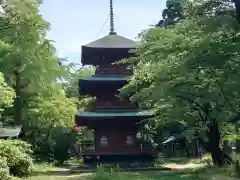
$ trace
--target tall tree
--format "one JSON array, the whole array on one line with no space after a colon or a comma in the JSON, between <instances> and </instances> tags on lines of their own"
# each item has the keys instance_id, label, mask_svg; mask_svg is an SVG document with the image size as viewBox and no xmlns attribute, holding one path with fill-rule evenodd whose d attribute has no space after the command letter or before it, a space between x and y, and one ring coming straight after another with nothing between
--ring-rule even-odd
<instances>
[{"instance_id":1,"label":"tall tree","mask_svg":"<svg viewBox=\"0 0 240 180\"><path fill-rule=\"evenodd\" d=\"M74 128L74 117L76 110L75 98L67 98L63 86L62 81L68 77L70 73L68 66L59 65L59 58L56 56L55 49L51 43L52 42L45 37L49 28L49 24L43 20L38 10L39 2L27 0L18 1L12 0L0 2L4 10L4 15L0 17L0 69L3 73L7 82L14 90L16 94L14 101L13 108L5 108L4 115L13 116L14 123L23 125L24 134L23 138L32 143L36 154L40 152L49 159L54 153L55 137L64 130Z\"/></svg>"},{"instance_id":2,"label":"tall tree","mask_svg":"<svg viewBox=\"0 0 240 180\"><path fill-rule=\"evenodd\" d=\"M234 134L234 126L239 120L239 114L238 110L240 105L239 90L240 86L237 73L239 71L240 63L239 58L240 54L238 41L234 41L234 37L238 31L238 27L236 19L228 15L220 16L204 16L190 17L170 28L154 28L145 32L142 37L142 43L136 51L137 56L129 59L130 62L138 62L134 75L129 84L122 89L122 95L129 95L133 93L132 100L136 101L145 106L155 109L156 113L155 121L153 123L161 125L176 121L184 125L186 136L197 138L205 150L211 153L215 164L221 166L225 163L232 163L231 158L220 148L221 138L224 136Z\"/></svg>"},{"instance_id":3,"label":"tall tree","mask_svg":"<svg viewBox=\"0 0 240 180\"><path fill-rule=\"evenodd\" d=\"M1 60L0 64L2 72L4 73L7 81L14 89L16 93L16 96L14 104L14 119L16 124L22 124L24 116L23 111L28 101L27 99L30 94L36 94L39 89L46 89L48 84L53 80L54 80L62 74L58 64L58 59L55 55L55 50L51 44L50 41L45 38L49 26L38 13L38 3L26 0L22 1L15 1L12 0L8 1L3 1L3 7L5 11L4 17L1 19L8 28L1 33L2 39L9 47L1 56Z\"/></svg>"},{"instance_id":4,"label":"tall tree","mask_svg":"<svg viewBox=\"0 0 240 180\"><path fill-rule=\"evenodd\" d=\"M164 27L175 24L175 23L179 22L179 20L184 18L184 13L183 15L184 10L184 6L186 2L186 0L167 0L166 3L166 8L163 10L162 15L162 19L158 22L157 26L162 27Z\"/></svg>"}]
</instances>

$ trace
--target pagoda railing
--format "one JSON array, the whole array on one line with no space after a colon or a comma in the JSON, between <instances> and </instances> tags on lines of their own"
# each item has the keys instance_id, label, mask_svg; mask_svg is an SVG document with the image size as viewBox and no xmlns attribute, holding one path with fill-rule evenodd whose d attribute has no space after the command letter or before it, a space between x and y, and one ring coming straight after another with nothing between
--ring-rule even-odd
<instances>
[{"instance_id":1,"label":"pagoda railing","mask_svg":"<svg viewBox=\"0 0 240 180\"><path fill-rule=\"evenodd\" d=\"M80 149L80 153L89 152L93 153L94 151L95 153L95 146L94 141L87 141L83 142L80 146L81 146Z\"/></svg>"},{"instance_id":2,"label":"pagoda railing","mask_svg":"<svg viewBox=\"0 0 240 180\"><path fill-rule=\"evenodd\" d=\"M80 154L88 153L92 154L93 153L98 153L100 152L96 152L94 142L86 142L82 143L82 144L80 148ZM135 149L134 152L141 152L143 153L148 152L152 152L152 146L148 145L150 144L144 143L140 143L142 144L137 144L140 146L133 148Z\"/></svg>"},{"instance_id":3,"label":"pagoda railing","mask_svg":"<svg viewBox=\"0 0 240 180\"><path fill-rule=\"evenodd\" d=\"M108 65L100 65L102 66L98 66L96 69L95 75L122 75L129 76L133 74L133 70L131 66L124 66Z\"/></svg>"}]
</instances>

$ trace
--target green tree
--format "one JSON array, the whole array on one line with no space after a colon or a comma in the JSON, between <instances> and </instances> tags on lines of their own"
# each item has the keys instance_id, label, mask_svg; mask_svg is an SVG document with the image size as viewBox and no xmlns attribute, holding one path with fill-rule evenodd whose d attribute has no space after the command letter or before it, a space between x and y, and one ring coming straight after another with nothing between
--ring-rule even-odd
<instances>
[{"instance_id":1,"label":"green tree","mask_svg":"<svg viewBox=\"0 0 240 180\"><path fill-rule=\"evenodd\" d=\"M74 116L76 112L76 107L75 103L77 98L72 97L67 98L62 81L70 76L69 66L60 65L58 56L56 56L55 49L51 43L46 37L49 25L38 12L39 2L26 0L20 1L9 0L11 1L0 1L0 3L5 11L4 15L0 17L0 68L6 78L6 82L13 88L16 94L13 107L5 108L4 114L7 116L12 116L15 124L23 124L23 129L24 139L32 143L36 156L47 155L46 159L53 157L55 145L57 140L56 136L61 134L62 129L70 129L74 127Z\"/></svg>"},{"instance_id":2,"label":"green tree","mask_svg":"<svg viewBox=\"0 0 240 180\"><path fill-rule=\"evenodd\" d=\"M66 84L65 82L64 85L67 97L80 97L78 98L82 99L79 93L79 80L80 78L84 78L90 76L94 74L95 70L93 67L88 67L86 68L81 68L77 70L75 70L70 74L66 80Z\"/></svg>"},{"instance_id":3,"label":"green tree","mask_svg":"<svg viewBox=\"0 0 240 180\"><path fill-rule=\"evenodd\" d=\"M184 18L184 6L185 6L187 1L185 0L167 0L166 3L166 8L163 10L162 15L162 19L158 22L157 26L161 27L165 27L171 25L173 25L180 21L180 20Z\"/></svg>"},{"instance_id":4,"label":"green tree","mask_svg":"<svg viewBox=\"0 0 240 180\"><path fill-rule=\"evenodd\" d=\"M226 163L232 163L231 158L220 148L221 138L227 135L234 134L234 126L239 120L239 84L237 71L239 71L239 42L234 39L239 30L237 20L228 15L224 14L220 16L204 16L190 17L170 28L154 28L144 32L142 35L142 43L136 51L137 56L128 60L131 62L138 62L134 75L129 84L122 89L122 95L128 95L135 92L131 99L138 102L143 106L155 109L156 115L155 119L152 123L159 126L166 125L175 121L185 126L185 135L189 137L196 137L199 141L204 149L211 153L215 164L220 166Z\"/></svg>"}]
</instances>

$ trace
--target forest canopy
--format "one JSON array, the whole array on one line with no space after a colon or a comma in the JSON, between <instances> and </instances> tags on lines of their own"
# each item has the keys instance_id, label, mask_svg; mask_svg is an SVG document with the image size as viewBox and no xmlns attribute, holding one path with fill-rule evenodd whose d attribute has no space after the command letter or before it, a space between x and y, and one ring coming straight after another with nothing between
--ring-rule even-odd
<instances>
[{"instance_id":1,"label":"forest canopy","mask_svg":"<svg viewBox=\"0 0 240 180\"><path fill-rule=\"evenodd\" d=\"M225 162L232 162L226 153L221 150L220 145L224 138L239 138L235 133L239 134L239 123L240 113L239 108L240 86L239 81L240 53L239 26L237 14L231 1L218 1L211 0L207 1L167 1L167 6L168 10L164 10L164 14L162 24L144 31L141 34L141 45L135 50L136 56L123 61L135 64L135 72L129 83L122 90L122 96L130 96L133 101L138 102L141 106L154 109L156 113L154 120L150 122L153 132L160 128L169 127L170 123L176 122L183 126L185 137L198 139L202 146L206 151L211 153L215 164L221 165ZM173 13L176 15L182 14L176 22L175 17L171 15L167 16L166 13L172 13L172 10L179 10L179 13ZM172 23L164 23L167 18L174 18ZM173 8L174 5L182 8Z\"/></svg>"}]
</instances>

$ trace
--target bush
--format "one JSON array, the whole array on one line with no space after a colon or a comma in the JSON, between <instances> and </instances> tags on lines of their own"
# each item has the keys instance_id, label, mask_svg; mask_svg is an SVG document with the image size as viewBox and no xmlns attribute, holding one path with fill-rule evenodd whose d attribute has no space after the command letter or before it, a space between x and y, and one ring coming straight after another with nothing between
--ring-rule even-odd
<instances>
[{"instance_id":1,"label":"bush","mask_svg":"<svg viewBox=\"0 0 240 180\"><path fill-rule=\"evenodd\" d=\"M212 154L207 153L201 158L200 163L206 164L208 166L213 166L213 161L211 155Z\"/></svg>"},{"instance_id":2,"label":"bush","mask_svg":"<svg viewBox=\"0 0 240 180\"><path fill-rule=\"evenodd\" d=\"M121 173L119 166L106 167L102 165L100 166L98 166L97 171L94 177L93 176L93 180L137 180L150 180L151 178L144 176L141 177L141 176L134 174L127 174Z\"/></svg>"},{"instance_id":3,"label":"bush","mask_svg":"<svg viewBox=\"0 0 240 180\"><path fill-rule=\"evenodd\" d=\"M58 162L58 165L62 165L64 162L64 161L68 160L71 156L69 150L76 142L76 133L71 131L72 132L68 132L62 131L60 130L56 135L54 138L55 143L54 148L54 160Z\"/></svg>"},{"instance_id":4,"label":"bush","mask_svg":"<svg viewBox=\"0 0 240 180\"><path fill-rule=\"evenodd\" d=\"M4 158L0 156L0 180L11 180L10 172L9 171L9 166L8 168L6 158Z\"/></svg>"},{"instance_id":5,"label":"bush","mask_svg":"<svg viewBox=\"0 0 240 180\"><path fill-rule=\"evenodd\" d=\"M97 171L95 177L94 176L93 180L110 180L115 179L117 178L120 171L119 167L105 167L102 165L101 165L97 167Z\"/></svg>"},{"instance_id":6,"label":"bush","mask_svg":"<svg viewBox=\"0 0 240 180\"><path fill-rule=\"evenodd\" d=\"M30 145L24 142L16 140L0 140L0 157L1 157L5 158L10 171L10 174L16 176L21 177L29 175L33 170L33 161L30 155L31 155L31 152Z\"/></svg>"}]
</instances>

